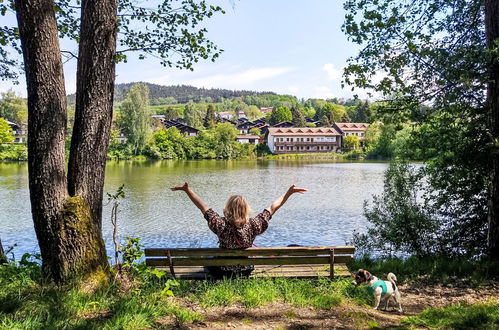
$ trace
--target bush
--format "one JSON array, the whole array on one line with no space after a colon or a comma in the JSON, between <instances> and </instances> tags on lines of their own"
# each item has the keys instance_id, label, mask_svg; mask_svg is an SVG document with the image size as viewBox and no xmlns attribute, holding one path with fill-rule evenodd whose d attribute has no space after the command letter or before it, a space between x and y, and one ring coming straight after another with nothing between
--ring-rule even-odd
<instances>
[{"instance_id":1,"label":"bush","mask_svg":"<svg viewBox=\"0 0 499 330\"><path fill-rule=\"evenodd\" d=\"M418 188L424 184L417 172L409 165L402 163L392 163L385 174L384 189L381 196L374 196L372 207L365 202L364 213L371 226L367 229L367 233L355 233L353 238L352 243L358 247L358 251L362 254L376 253L385 256L392 256L396 254L407 254L419 256L425 256L430 254L444 252L440 249L439 240L439 223L421 202L418 197L422 191Z\"/></svg>"}]
</instances>

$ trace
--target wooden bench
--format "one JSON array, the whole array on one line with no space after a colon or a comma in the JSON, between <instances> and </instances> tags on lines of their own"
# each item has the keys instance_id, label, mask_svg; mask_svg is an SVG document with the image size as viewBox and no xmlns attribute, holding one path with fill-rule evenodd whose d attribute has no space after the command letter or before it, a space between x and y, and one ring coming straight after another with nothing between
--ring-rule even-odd
<instances>
[{"instance_id":1,"label":"wooden bench","mask_svg":"<svg viewBox=\"0 0 499 330\"><path fill-rule=\"evenodd\" d=\"M234 250L215 248L151 248L145 249L146 265L165 269L171 276L183 279L208 279L212 276L203 268L206 266L254 265L255 269L250 277L310 277L338 275L338 265L343 267L340 271L340 275L346 271L344 265L352 260L355 250L355 246L333 246L329 247L261 247Z\"/></svg>"}]
</instances>

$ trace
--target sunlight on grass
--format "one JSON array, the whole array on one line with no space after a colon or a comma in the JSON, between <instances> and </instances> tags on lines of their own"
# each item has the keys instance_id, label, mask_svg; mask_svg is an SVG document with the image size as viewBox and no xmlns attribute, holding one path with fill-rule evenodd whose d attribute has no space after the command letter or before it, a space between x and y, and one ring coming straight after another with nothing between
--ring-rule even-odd
<instances>
[{"instance_id":1,"label":"sunlight on grass","mask_svg":"<svg viewBox=\"0 0 499 330\"><path fill-rule=\"evenodd\" d=\"M455 305L443 308L428 308L418 315L404 319L402 323L407 325L420 326L431 328L471 329L499 329L499 301L495 300L488 303L482 304L469 305L465 304Z\"/></svg>"}]
</instances>

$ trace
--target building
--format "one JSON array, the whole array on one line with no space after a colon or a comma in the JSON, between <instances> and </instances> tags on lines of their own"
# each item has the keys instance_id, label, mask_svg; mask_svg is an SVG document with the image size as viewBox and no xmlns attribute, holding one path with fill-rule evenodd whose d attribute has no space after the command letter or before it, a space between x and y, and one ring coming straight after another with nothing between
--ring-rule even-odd
<instances>
[{"instance_id":1,"label":"building","mask_svg":"<svg viewBox=\"0 0 499 330\"><path fill-rule=\"evenodd\" d=\"M338 122L333 124L333 128L334 128L345 136L357 136L361 142L365 137L366 131L369 126L369 124L365 123L342 123Z\"/></svg>"},{"instance_id":2,"label":"building","mask_svg":"<svg viewBox=\"0 0 499 330\"><path fill-rule=\"evenodd\" d=\"M341 146L341 133L334 128L311 128L307 127L297 128L282 128L270 127L266 136L267 144L271 152L276 154L291 153L312 153L338 151Z\"/></svg>"},{"instance_id":3,"label":"building","mask_svg":"<svg viewBox=\"0 0 499 330\"><path fill-rule=\"evenodd\" d=\"M11 128L13 132L14 138L14 143L26 143L27 141L26 132L24 128L23 130L23 125L19 125L13 122L6 120L7 123Z\"/></svg>"},{"instance_id":4,"label":"building","mask_svg":"<svg viewBox=\"0 0 499 330\"><path fill-rule=\"evenodd\" d=\"M256 135L238 135L237 138L237 142L244 144L250 143L255 145L259 143L259 141L260 137Z\"/></svg>"},{"instance_id":5,"label":"building","mask_svg":"<svg viewBox=\"0 0 499 330\"><path fill-rule=\"evenodd\" d=\"M216 113L219 118L224 119L228 119L228 120L232 119L233 115L233 112L227 111L223 111Z\"/></svg>"},{"instance_id":6,"label":"building","mask_svg":"<svg viewBox=\"0 0 499 330\"><path fill-rule=\"evenodd\" d=\"M187 136L196 136L199 130L184 123L183 124L183 119L173 119L171 120L167 120L163 121L163 123L166 129L170 128L171 127L175 127L180 131L178 132L183 133Z\"/></svg>"},{"instance_id":7,"label":"building","mask_svg":"<svg viewBox=\"0 0 499 330\"><path fill-rule=\"evenodd\" d=\"M269 112L272 112L273 108L271 107L260 107L260 111L265 114Z\"/></svg>"}]
</instances>

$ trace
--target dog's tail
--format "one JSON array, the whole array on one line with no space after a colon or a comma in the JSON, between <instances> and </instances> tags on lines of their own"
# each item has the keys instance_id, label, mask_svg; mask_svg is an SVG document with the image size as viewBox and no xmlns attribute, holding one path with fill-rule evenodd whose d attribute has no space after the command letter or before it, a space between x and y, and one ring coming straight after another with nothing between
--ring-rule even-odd
<instances>
[{"instance_id":1,"label":"dog's tail","mask_svg":"<svg viewBox=\"0 0 499 330\"><path fill-rule=\"evenodd\" d=\"M396 275L390 272L387 276L388 282L389 280L392 284L394 291L397 289L397 284L396 286L397 279Z\"/></svg>"}]
</instances>

